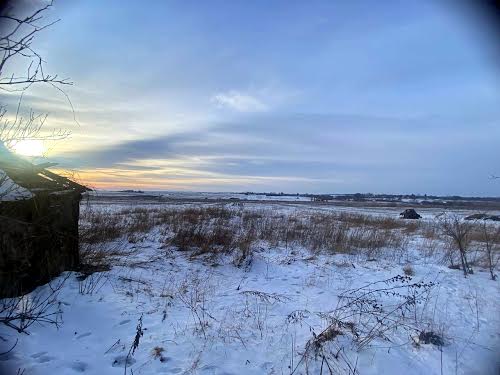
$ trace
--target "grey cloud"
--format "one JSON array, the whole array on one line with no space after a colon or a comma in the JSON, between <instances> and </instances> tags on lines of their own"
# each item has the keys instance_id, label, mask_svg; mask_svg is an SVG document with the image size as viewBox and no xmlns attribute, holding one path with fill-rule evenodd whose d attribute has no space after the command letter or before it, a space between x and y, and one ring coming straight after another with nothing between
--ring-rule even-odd
<instances>
[{"instance_id":1,"label":"grey cloud","mask_svg":"<svg viewBox=\"0 0 500 375\"><path fill-rule=\"evenodd\" d=\"M63 159L70 160L82 166L103 167L144 159L207 158L218 158L216 169L237 173L238 166L252 173L273 173L292 172L295 165L303 164L303 170L309 173L325 171L327 165L337 170L345 166L352 168L359 166L373 168L376 161L383 161L386 167L395 167L405 162L416 163L428 154L442 154L450 151L450 147L455 147L461 136L461 132L453 132L454 120L437 118L409 119L374 118L360 116L294 115L292 116L258 116L236 121L216 124L203 130L194 130L152 138L121 142L109 147L93 149L74 155L62 155ZM427 132L432 128L432 136Z\"/></svg>"}]
</instances>

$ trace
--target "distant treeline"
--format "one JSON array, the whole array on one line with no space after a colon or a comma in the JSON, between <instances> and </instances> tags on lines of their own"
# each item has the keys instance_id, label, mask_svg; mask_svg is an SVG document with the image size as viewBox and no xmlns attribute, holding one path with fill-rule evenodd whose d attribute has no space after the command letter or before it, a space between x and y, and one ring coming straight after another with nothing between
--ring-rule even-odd
<instances>
[{"instance_id":1,"label":"distant treeline","mask_svg":"<svg viewBox=\"0 0 500 375\"><path fill-rule=\"evenodd\" d=\"M391 201L414 200L420 200L423 205L427 201L432 201L434 205L436 200L441 201L493 201L500 202L500 197L480 197L460 196L456 195L450 196L444 196L421 194L384 194L364 193L342 194L310 194L275 192L245 192L244 195L255 195L273 197L279 196L298 197L304 197L309 198L312 200L329 200L352 201L371 201L376 200Z\"/></svg>"}]
</instances>

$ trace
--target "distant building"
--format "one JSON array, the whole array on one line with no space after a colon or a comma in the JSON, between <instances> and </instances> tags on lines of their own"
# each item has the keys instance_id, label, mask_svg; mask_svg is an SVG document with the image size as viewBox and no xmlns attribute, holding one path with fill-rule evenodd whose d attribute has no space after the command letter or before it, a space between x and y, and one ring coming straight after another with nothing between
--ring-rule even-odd
<instances>
[{"instance_id":1,"label":"distant building","mask_svg":"<svg viewBox=\"0 0 500 375\"><path fill-rule=\"evenodd\" d=\"M400 212L400 216L405 219L419 219L422 217L413 209L405 209L401 214Z\"/></svg>"},{"instance_id":2,"label":"distant building","mask_svg":"<svg viewBox=\"0 0 500 375\"><path fill-rule=\"evenodd\" d=\"M59 275L63 271L78 268L79 262L78 224L79 216L79 205L83 192L90 189L45 169L55 164L47 163L36 165L10 152L0 141L0 298L23 294Z\"/></svg>"}]
</instances>

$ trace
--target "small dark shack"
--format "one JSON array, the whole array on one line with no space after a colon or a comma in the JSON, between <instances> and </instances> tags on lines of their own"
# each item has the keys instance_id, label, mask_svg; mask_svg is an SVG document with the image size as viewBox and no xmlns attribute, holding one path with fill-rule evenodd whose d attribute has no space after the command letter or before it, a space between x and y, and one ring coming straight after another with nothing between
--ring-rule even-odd
<instances>
[{"instance_id":1,"label":"small dark shack","mask_svg":"<svg viewBox=\"0 0 500 375\"><path fill-rule=\"evenodd\" d=\"M0 141L0 298L21 295L59 275L62 271L75 269L79 263L78 224L79 216L79 205L83 192L89 189L66 178L49 171L46 168L55 164L46 163L39 165L35 165L7 150Z\"/></svg>"},{"instance_id":2,"label":"small dark shack","mask_svg":"<svg viewBox=\"0 0 500 375\"><path fill-rule=\"evenodd\" d=\"M400 217L402 217L404 219L419 219L422 217L413 209L405 209L401 214L400 212Z\"/></svg>"}]
</instances>

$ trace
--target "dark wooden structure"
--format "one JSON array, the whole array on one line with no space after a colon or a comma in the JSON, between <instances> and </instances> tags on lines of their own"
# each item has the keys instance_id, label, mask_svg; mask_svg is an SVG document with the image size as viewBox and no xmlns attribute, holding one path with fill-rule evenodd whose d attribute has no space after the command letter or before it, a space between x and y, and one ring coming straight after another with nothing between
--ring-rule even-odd
<instances>
[{"instance_id":1,"label":"dark wooden structure","mask_svg":"<svg viewBox=\"0 0 500 375\"><path fill-rule=\"evenodd\" d=\"M83 192L89 189L66 178L58 175L46 169L50 164L35 165L24 159L8 151L0 141L0 170L4 178L8 176L10 183L14 182L17 189L22 189L24 196L13 199L7 199L0 194L0 298L21 295L59 275L63 271L77 268L79 263L78 225L80 200Z\"/></svg>"},{"instance_id":2,"label":"dark wooden structure","mask_svg":"<svg viewBox=\"0 0 500 375\"><path fill-rule=\"evenodd\" d=\"M413 209L405 209L401 214L400 212L400 216L405 219L419 219L422 217Z\"/></svg>"}]
</instances>

